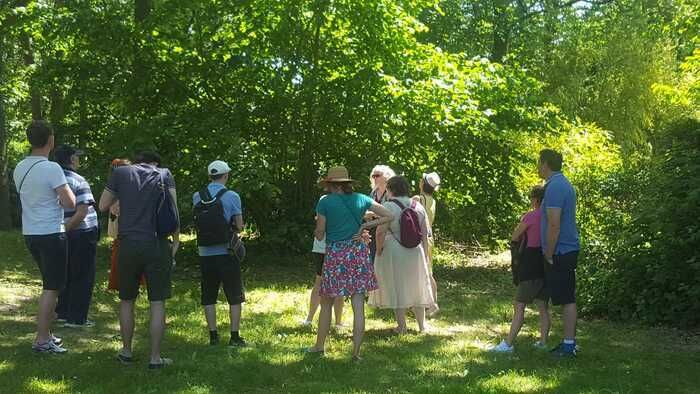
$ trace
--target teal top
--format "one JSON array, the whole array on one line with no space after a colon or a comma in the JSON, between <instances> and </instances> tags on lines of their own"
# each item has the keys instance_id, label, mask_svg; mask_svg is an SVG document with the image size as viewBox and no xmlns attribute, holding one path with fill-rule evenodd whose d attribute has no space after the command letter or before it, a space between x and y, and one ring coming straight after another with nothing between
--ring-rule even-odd
<instances>
[{"instance_id":1,"label":"teal top","mask_svg":"<svg viewBox=\"0 0 700 394\"><path fill-rule=\"evenodd\" d=\"M326 238L327 242L334 242L346 240L350 240L358 231L361 225L364 215L367 210L371 208L373 201L369 196L360 193L344 194L331 193L317 202L316 213L326 218Z\"/></svg>"}]
</instances>

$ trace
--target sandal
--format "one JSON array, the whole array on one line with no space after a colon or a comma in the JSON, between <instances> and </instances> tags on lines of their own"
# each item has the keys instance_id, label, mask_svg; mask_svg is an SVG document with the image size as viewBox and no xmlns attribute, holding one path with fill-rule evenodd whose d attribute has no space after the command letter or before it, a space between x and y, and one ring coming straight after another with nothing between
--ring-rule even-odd
<instances>
[{"instance_id":1,"label":"sandal","mask_svg":"<svg viewBox=\"0 0 700 394\"><path fill-rule=\"evenodd\" d=\"M133 363L134 361L134 357L132 356L127 356L121 353L118 353L116 357L117 360L119 361L124 365L129 365Z\"/></svg>"},{"instance_id":2,"label":"sandal","mask_svg":"<svg viewBox=\"0 0 700 394\"><path fill-rule=\"evenodd\" d=\"M160 362L156 363L149 363L148 368L149 369L153 370L154 369L161 369L165 367L173 364L173 360L168 358L164 358L160 357Z\"/></svg>"},{"instance_id":3,"label":"sandal","mask_svg":"<svg viewBox=\"0 0 700 394\"><path fill-rule=\"evenodd\" d=\"M312 350L313 347L307 347L302 349L302 353L303 353L306 355L313 355L324 356L325 352L325 350Z\"/></svg>"}]
</instances>

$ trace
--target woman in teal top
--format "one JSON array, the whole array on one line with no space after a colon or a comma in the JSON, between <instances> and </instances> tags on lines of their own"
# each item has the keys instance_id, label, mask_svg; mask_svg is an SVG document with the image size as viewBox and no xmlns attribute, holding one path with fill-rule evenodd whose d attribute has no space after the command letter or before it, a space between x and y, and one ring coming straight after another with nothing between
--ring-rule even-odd
<instances>
[{"instance_id":1,"label":"woman in teal top","mask_svg":"<svg viewBox=\"0 0 700 394\"><path fill-rule=\"evenodd\" d=\"M319 201L316 209L317 217L315 236L317 240L326 239L326 254L323 266L322 279L319 293L321 297L321 308L316 345L305 350L310 353L323 353L331 322L331 309L335 296L351 297L354 318L353 331L353 359L358 360L364 332L364 297L370 291L378 288L367 244L360 239L363 231L391 221L393 217L389 210L385 208L366 195L353 192L351 179L345 167L332 167L324 181L331 193ZM368 210L372 210L380 218L370 222L362 223L363 218Z\"/></svg>"}]
</instances>

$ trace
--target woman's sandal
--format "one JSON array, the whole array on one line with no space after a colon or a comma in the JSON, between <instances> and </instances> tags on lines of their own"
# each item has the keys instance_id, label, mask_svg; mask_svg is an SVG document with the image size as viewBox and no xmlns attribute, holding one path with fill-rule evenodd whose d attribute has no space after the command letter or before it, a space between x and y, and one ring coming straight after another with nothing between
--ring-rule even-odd
<instances>
[{"instance_id":1,"label":"woman's sandal","mask_svg":"<svg viewBox=\"0 0 700 394\"><path fill-rule=\"evenodd\" d=\"M149 363L148 368L149 369L151 370L156 369L161 369L165 367L173 364L173 360L168 358L164 358L160 357L160 362L156 363Z\"/></svg>"},{"instance_id":2,"label":"woman's sandal","mask_svg":"<svg viewBox=\"0 0 700 394\"><path fill-rule=\"evenodd\" d=\"M302 353L304 353L306 355L317 355L321 357L324 356L325 352L324 350L313 350L312 351L313 347L304 347L306 348L302 348Z\"/></svg>"}]
</instances>

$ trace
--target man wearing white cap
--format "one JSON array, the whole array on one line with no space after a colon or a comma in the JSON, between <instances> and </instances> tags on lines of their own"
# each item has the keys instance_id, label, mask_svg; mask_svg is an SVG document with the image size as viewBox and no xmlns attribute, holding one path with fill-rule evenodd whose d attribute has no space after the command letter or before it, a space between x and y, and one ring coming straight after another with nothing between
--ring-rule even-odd
<instances>
[{"instance_id":1,"label":"man wearing white cap","mask_svg":"<svg viewBox=\"0 0 700 394\"><path fill-rule=\"evenodd\" d=\"M241 274L241 261L245 252L242 246L231 248L232 240L237 240L238 232L244 228L241 199L237 193L225 187L231 170L226 162L216 160L209 164L207 171L211 182L199 192L193 194L194 218L198 240L201 274L201 299L210 335L210 345L216 345L219 341L216 320L216 305L219 289L222 284L230 309L231 334L229 346L236 347L246 346L244 339L240 337L239 332L242 304L245 298Z\"/></svg>"},{"instance_id":2,"label":"man wearing white cap","mask_svg":"<svg viewBox=\"0 0 700 394\"><path fill-rule=\"evenodd\" d=\"M440 182L440 176L435 172L424 173L419 184L420 194L412 198L419 202L425 209L428 219L428 227L429 231L428 238L428 262L431 282L435 304L430 307L427 311L428 317L436 314L439 310L437 302L437 285L433 275L432 264L432 250L434 246L434 241L432 229L435 216L436 204L433 194L439 188Z\"/></svg>"}]
</instances>

